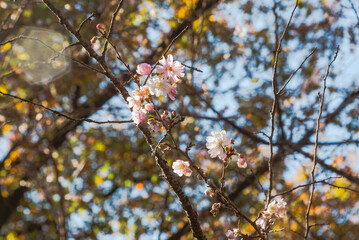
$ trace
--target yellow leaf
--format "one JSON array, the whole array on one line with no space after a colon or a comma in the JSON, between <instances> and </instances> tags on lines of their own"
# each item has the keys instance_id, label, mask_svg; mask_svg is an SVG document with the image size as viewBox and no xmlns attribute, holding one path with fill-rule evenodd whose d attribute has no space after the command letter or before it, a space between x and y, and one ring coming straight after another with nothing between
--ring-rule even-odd
<instances>
[{"instance_id":1,"label":"yellow leaf","mask_svg":"<svg viewBox=\"0 0 359 240\"><path fill-rule=\"evenodd\" d=\"M97 142L95 146L95 149L98 151L102 152L106 150L106 146L100 142Z\"/></svg>"},{"instance_id":2,"label":"yellow leaf","mask_svg":"<svg viewBox=\"0 0 359 240\"><path fill-rule=\"evenodd\" d=\"M4 51L6 51L10 49L11 47L11 43L8 43L6 44L2 46L1 45L1 50Z\"/></svg>"},{"instance_id":3,"label":"yellow leaf","mask_svg":"<svg viewBox=\"0 0 359 240\"><path fill-rule=\"evenodd\" d=\"M182 7L178 10L177 15L178 17L182 19L183 18L186 16L186 7Z\"/></svg>"},{"instance_id":4,"label":"yellow leaf","mask_svg":"<svg viewBox=\"0 0 359 240\"><path fill-rule=\"evenodd\" d=\"M10 124L5 124L2 128L2 130L3 134L4 134L10 131L12 127Z\"/></svg>"},{"instance_id":5,"label":"yellow leaf","mask_svg":"<svg viewBox=\"0 0 359 240\"><path fill-rule=\"evenodd\" d=\"M3 198L7 198L9 194L8 191L4 190L2 192L1 190L1 195Z\"/></svg>"},{"instance_id":6,"label":"yellow leaf","mask_svg":"<svg viewBox=\"0 0 359 240\"><path fill-rule=\"evenodd\" d=\"M0 85L0 91L6 94L8 93L8 92L5 86L4 85Z\"/></svg>"},{"instance_id":7,"label":"yellow leaf","mask_svg":"<svg viewBox=\"0 0 359 240\"><path fill-rule=\"evenodd\" d=\"M22 102L18 102L18 104L17 102L15 106L18 111L21 111L23 109L24 105Z\"/></svg>"},{"instance_id":8,"label":"yellow leaf","mask_svg":"<svg viewBox=\"0 0 359 240\"><path fill-rule=\"evenodd\" d=\"M6 239L7 240L17 240L17 235L15 233L11 232L7 234Z\"/></svg>"},{"instance_id":9,"label":"yellow leaf","mask_svg":"<svg viewBox=\"0 0 359 240\"><path fill-rule=\"evenodd\" d=\"M96 186L100 185L103 181L102 177L100 175L96 175L94 181L96 185Z\"/></svg>"}]
</instances>

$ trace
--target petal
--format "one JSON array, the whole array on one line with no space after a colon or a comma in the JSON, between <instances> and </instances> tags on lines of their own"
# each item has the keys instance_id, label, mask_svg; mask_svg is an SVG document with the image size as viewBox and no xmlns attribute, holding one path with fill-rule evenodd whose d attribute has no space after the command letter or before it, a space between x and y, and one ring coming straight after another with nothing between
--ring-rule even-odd
<instances>
[{"instance_id":1,"label":"petal","mask_svg":"<svg viewBox=\"0 0 359 240\"><path fill-rule=\"evenodd\" d=\"M173 55L171 54L169 54L167 58L167 61L170 66L174 65L173 64Z\"/></svg>"}]
</instances>

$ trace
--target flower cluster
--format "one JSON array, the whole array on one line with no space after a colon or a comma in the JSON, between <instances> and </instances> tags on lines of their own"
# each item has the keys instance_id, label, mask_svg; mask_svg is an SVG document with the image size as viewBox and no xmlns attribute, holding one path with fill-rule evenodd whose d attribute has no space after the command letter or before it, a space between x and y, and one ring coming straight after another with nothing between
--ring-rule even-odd
<instances>
[{"instance_id":1,"label":"flower cluster","mask_svg":"<svg viewBox=\"0 0 359 240\"><path fill-rule=\"evenodd\" d=\"M181 160L177 160L173 163L172 167L174 172L180 176L184 176L183 175L188 177L191 176L192 172L189 162L188 162Z\"/></svg>"},{"instance_id":2,"label":"flower cluster","mask_svg":"<svg viewBox=\"0 0 359 240\"><path fill-rule=\"evenodd\" d=\"M174 61L172 55L168 55L167 60L164 56L159 62L160 66L159 64L156 68L157 73L152 74L152 68L150 64L146 63L142 63L137 66L136 73L140 75L142 80L145 75L150 75L146 84L141 86L139 90L132 91L133 97L128 97L127 100L130 108L132 108L132 117L133 121L137 124L144 123L146 119L146 113L154 109L154 107L151 101L151 96L162 97L166 99L168 96L171 100L175 100L177 93L177 82L179 82L180 78L184 76L184 67L179 61ZM148 121L150 128L155 131L159 131L162 127L160 121L154 118L150 118Z\"/></svg>"},{"instance_id":3,"label":"flower cluster","mask_svg":"<svg viewBox=\"0 0 359 240\"><path fill-rule=\"evenodd\" d=\"M211 208L210 213L214 216L216 216L218 213L220 209L221 207L222 209L222 203L214 203Z\"/></svg>"},{"instance_id":4,"label":"flower cluster","mask_svg":"<svg viewBox=\"0 0 359 240\"><path fill-rule=\"evenodd\" d=\"M234 230L229 230L226 232L226 236L228 239L229 240L236 240L236 237L239 236L239 229L237 228L232 229Z\"/></svg>"},{"instance_id":5,"label":"flower cluster","mask_svg":"<svg viewBox=\"0 0 359 240\"><path fill-rule=\"evenodd\" d=\"M260 226L263 231L266 231L269 226L269 225L274 223L276 217L279 218L283 218L286 214L286 207L287 203L281 198L280 200L272 200L269 204L266 210L262 212L261 216L256 222L257 225Z\"/></svg>"},{"instance_id":6,"label":"flower cluster","mask_svg":"<svg viewBox=\"0 0 359 240\"><path fill-rule=\"evenodd\" d=\"M145 121L146 113L154 109L154 105L150 102L150 92L148 87L146 86L141 86L139 90L135 90L131 93L133 93L133 97L128 97L127 99L129 107L132 108L132 117L133 121L137 124L142 123Z\"/></svg>"},{"instance_id":7,"label":"flower cluster","mask_svg":"<svg viewBox=\"0 0 359 240\"><path fill-rule=\"evenodd\" d=\"M226 136L226 132L227 131L223 130L221 132L217 132L213 131L211 133L212 136L208 136L205 141L207 141L206 146L210 155L210 157L214 158L218 157L224 161L224 162L233 161L237 161L237 164L239 168L246 168L247 164L245 159L243 155L236 152L236 150L230 145L234 143L234 141Z\"/></svg>"}]
</instances>

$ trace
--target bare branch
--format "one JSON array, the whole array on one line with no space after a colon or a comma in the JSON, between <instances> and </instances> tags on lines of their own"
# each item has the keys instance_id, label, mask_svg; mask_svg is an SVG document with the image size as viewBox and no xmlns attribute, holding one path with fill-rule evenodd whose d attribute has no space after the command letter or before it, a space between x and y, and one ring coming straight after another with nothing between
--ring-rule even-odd
<instances>
[{"instance_id":1,"label":"bare branch","mask_svg":"<svg viewBox=\"0 0 359 240\"><path fill-rule=\"evenodd\" d=\"M283 92L288 83L289 83L295 74L301 69L303 65L306 61L309 58L314 54L317 49L315 49L317 48L313 49L311 53L304 59L300 65L290 76L286 81L282 87L276 94L280 96Z\"/></svg>"},{"instance_id":2,"label":"bare branch","mask_svg":"<svg viewBox=\"0 0 359 240\"><path fill-rule=\"evenodd\" d=\"M130 123L134 122L132 120L114 121L96 121L91 119L85 118L74 118L58 111L52 109L39 104L27 99L21 98L17 96L0 91L0 94L25 102L39 107L63 117L72 121L77 121L81 122L82 121L99 124L111 124L116 123L120 124L125 123Z\"/></svg>"},{"instance_id":3,"label":"bare branch","mask_svg":"<svg viewBox=\"0 0 359 240\"><path fill-rule=\"evenodd\" d=\"M330 68L333 63L336 59L339 51L339 47L338 45L335 55L333 59L328 66L326 74L323 80L323 92L321 97L319 92L320 104L320 108L317 120L316 134L315 139L313 162L311 174L311 183L315 182L315 170L317 163L317 156L318 144L320 125L320 121L323 110L325 93L326 87L326 80L330 72ZM311 189L309 201L306 213L306 227L304 237L306 239L308 238L309 230L310 230L309 223L309 216L312 203L315 189L315 184L312 184Z\"/></svg>"},{"instance_id":4,"label":"bare branch","mask_svg":"<svg viewBox=\"0 0 359 240\"><path fill-rule=\"evenodd\" d=\"M106 39L110 39L113 31L114 25L116 18L117 15L119 11L122 7L124 0L119 0L118 4L112 16L110 25L109 30L107 34ZM102 52L101 55L104 58L105 55L107 50L108 45L108 41L106 41Z\"/></svg>"},{"instance_id":5,"label":"bare branch","mask_svg":"<svg viewBox=\"0 0 359 240\"><path fill-rule=\"evenodd\" d=\"M271 129L269 138L270 152L270 157L268 162L269 178L269 186L267 196L267 200L266 205L267 207L271 200L271 194L273 186L273 155L274 157L273 148L273 140L275 124L275 117L276 109L278 101L277 88L277 74L278 60L279 54L281 50L281 45L284 38L286 34L294 14L294 13L298 6L300 0L296 0L296 3L294 8L282 34L278 42L277 49L275 55L273 70L272 86L273 94L273 100L272 107L270 112L271 118Z\"/></svg>"},{"instance_id":6,"label":"bare branch","mask_svg":"<svg viewBox=\"0 0 359 240\"><path fill-rule=\"evenodd\" d=\"M94 13L90 13L92 14L90 15L85 19L82 21L77 30L77 33L81 33L80 32L82 28L86 23L88 21L92 21L92 19L90 18L94 17Z\"/></svg>"}]
</instances>

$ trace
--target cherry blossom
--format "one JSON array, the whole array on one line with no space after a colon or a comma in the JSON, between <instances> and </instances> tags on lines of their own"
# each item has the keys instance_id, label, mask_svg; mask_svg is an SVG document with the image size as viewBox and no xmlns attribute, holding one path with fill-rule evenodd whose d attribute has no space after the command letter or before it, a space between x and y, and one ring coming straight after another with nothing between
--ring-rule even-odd
<instances>
[{"instance_id":1,"label":"cherry blossom","mask_svg":"<svg viewBox=\"0 0 359 240\"><path fill-rule=\"evenodd\" d=\"M177 94L177 85L175 84L173 84L170 89L168 93L169 96L171 100L175 100L175 98Z\"/></svg>"},{"instance_id":2,"label":"cherry blossom","mask_svg":"<svg viewBox=\"0 0 359 240\"><path fill-rule=\"evenodd\" d=\"M162 127L161 123L155 120L149 120L148 123L150 128L155 132L156 132L160 131Z\"/></svg>"},{"instance_id":3,"label":"cherry blossom","mask_svg":"<svg viewBox=\"0 0 359 240\"><path fill-rule=\"evenodd\" d=\"M285 202L283 198L282 198L278 201L277 202L277 208L276 215L281 218L283 218L286 214L286 207L287 203Z\"/></svg>"},{"instance_id":4,"label":"cherry blossom","mask_svg":"<svg viewBox=\"0 0 359 240\"><path fill-rule=\"evenodd\" d=\"M228 230L226 233L226 238L227 236L228 240L235 240L236 238L235 234L232 230Z\"/></svg>"},{"instance_id":5,"label":"cherry blossom","mask_svg":"<svg viewBox=\"0 0 359 240\"><path fill-rule=\"evenodd\" d=\"M144 122L146 117L146 115L143 111L139 110L140 111L132 111L132 118L135 124L139 124Z\"/></svg>"},{"instance_id":6,"label":"cherry blossom","mask_svg":"<svg viewBox=\"0 0 359 240\"><path fill-rule=\"evenodd\" d=\"M137 111L141 109L141 101L137 100L136 99L132 97L128 97L127 99L129 107L132 108L133 111Z\"/></svg>"},{"instance_id":7,"label":"cherry blossom","mask_svg":"<svg viewBox=\"0 0 359 240\"><path fill-rule=\"evenodd\" d=\"M171 90L171 86L168 82L162 81L164 80L157 76L154 76L148 79L147 85L151 94L156 96L157 97L164 96L162 97L167 97L167 95L170 91Z\"/></svg>"},{"instance_id":8,"label":"cherry blossom","mask_svg":"<svg viewBox=\"0 0 359 240\"><path fill-rule=\"evenodd\" d=\"M206 139L207 142L206 145L207 148L211 158L219 157L222 159L225 157L224 148L227 145L231 144L231 139L226 137L226 131L224 130L220 131L222 132L218 132L212 131L211 134L213 136L208 136Z\"/></svg>"},{"instance_id":9,"label":"cherry blossom","mask_svg":"<svg viewBox=\"0 0 359 240\"><path fill-rule=\"evenodd\" d=\"M173 163L172 167L174 172L180 176L182 176L184 175L188 177L191 176L192 172L189 162L188 162L181 160L177 160Z\"/></svg>"},{"instance_id":10,"label":"cherry blossom","mask_svg":"<svg viewBox=\"0 0 359 240\"><path fill-rule=\"evenodd\" d=\"M237 163L238 167L241 168L246 168L247 166L247 164L245 158L241 157L239 157Z\"/></svg>"},{"instance_id":11,"label":"cherry blossom","mask_svg":"<svg viewBox=\"0 0 359 240\"><path fill-rule=\"evenodd\" d=\"M149 103L144 106L144 110L146 113L154 109L154 105L151 103Z\"/></svg>"},{"instance_id":12,"label":"cherry blossom","mask_svg":"<svg viewBox=\"0 0 359 240\"><path fill-rule=\"evenodd\" d=\"M151 72L152 68L150 64L146 63L142 63L138 65L137 66L136 72L141 75L149 75Z\"/></svg>"},{"instance_id":13,"label":"cherry blossom","mask_svg":"<svg viewBox=\"0 0 359 240\"><path fill-rule=\"evenodd\" d=\"M159 74L162 74L162 78L170 82L173 81L178 82L179 80L179 78L184 77L184 67L180 62L176 61L173 60L173 57L170 53L167 58L167 60L164 56L159 62L160 65L157 66L156 69Z\"/></svg>"},{"instance_id":14,"label":"cherry blossom","mask_svg":"<svg viewBox=\"0 0 359 240\"><path fill-rule=\"evenodd\" d=\"M256 225L260 227L262 230L266 230L268 223L268 218L267 218L263 215L258 219L257 219L255 223L256 223Z\"/></svg>"}]
</instances>

